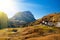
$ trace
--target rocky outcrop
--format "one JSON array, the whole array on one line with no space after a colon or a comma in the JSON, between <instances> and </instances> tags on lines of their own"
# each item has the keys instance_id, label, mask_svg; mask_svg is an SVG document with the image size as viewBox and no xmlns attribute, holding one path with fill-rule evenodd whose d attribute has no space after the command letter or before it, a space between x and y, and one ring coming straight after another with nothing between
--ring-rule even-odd
<instances>
[{"instance_id":1,"label":"rocky outcrop","mask_svg":"<svg viewBox=\"0 0 60 40\"><path fill-rule=\"evenodd\" d=\"M9 20L10 26L12 27L13 26L14 27L26 26L27 24L36 20L30 11L19 12L15 14L14 16ZM11 25L13 25L11 26ZM25 24L26 24L26 25Z\"/></svg>"},{"instance_id":2,"label":"rocky outcrop","mask_svg":"<svg viewBox=\"0 0 60 40\"><path fill-rule=\"evenodd\" d=\"M60 22L60 13L52 13L54 14L50 14L43 17L42 18L30 23L29 25L31 26L36 25L43 24L44 25L50 26L54 26L58 27L56 26L60 24L60 23L57 22Z\"/></svg>"}]
</instances>

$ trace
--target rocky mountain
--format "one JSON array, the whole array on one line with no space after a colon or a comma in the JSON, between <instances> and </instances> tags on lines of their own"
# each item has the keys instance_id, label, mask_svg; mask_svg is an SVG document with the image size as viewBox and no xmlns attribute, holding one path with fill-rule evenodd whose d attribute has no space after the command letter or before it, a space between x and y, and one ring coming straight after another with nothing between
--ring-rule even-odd
<instances>
[{"instance_id":1,"label":"rocky mountain","mask_svg":"<svg viewBox=\"0 0 60 40\"><path fill-rule=\"evenodd\" d=\"M42 24L50 26L55 26L60 27L60 13L52 13L54 14L50 14L43 17L42 18L30 23L29 26L38 25L38 24Z\"/></svg>"},{"instance_id":2,"label":"rocky mountain","mask_svg":"<svg viewBox=\"0 0 60 40\"><path fill-rule=\"evenodd\" d=\"M33 15L30 11L25 11L23 12L19 12L14 15L10 20L9 18L9 22L10 26L17 27L15 26L19 27L17 26L21 27L19 26L25 26L25 24L32 22L36 20Z\"/></svg>"}]
</instances>

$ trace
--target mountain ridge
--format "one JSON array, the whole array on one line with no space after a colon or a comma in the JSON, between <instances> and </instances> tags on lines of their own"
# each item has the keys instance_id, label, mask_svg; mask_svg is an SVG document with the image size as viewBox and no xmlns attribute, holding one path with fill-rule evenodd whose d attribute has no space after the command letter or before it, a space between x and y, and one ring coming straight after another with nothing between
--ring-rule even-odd
<instances>
[{"instance_id":1,"label":"mountain ridge","mask_svg":"<svg viewBox=\"0 0 60 40\"><path fill-rule=\"evenodd\" d=\"M51 25L52 26L56 26L56 23L58 26L58 21L60 24L60 12L58 13L48 14L48 15L41 17L43 18L38 19L35 21L28 24L29 25L31 26L41 24L49 25L50 26ZM53 24L54 25L52 25L52 24Z\"/></svg>"},{"instance_id":2,"label":"mountain ridge","mask_svg":"<svg viewBox=\"0 0 60 40\"><path fill-rule=\"evenodd\" d=\"M24 12L20 12L16 13L11 19L8 20L13 24L17 25L21 26L19 25L23 26L28 23L32 22L36 20L33 15L30 11L22 11Z\"/></svg>"}]
</instances>

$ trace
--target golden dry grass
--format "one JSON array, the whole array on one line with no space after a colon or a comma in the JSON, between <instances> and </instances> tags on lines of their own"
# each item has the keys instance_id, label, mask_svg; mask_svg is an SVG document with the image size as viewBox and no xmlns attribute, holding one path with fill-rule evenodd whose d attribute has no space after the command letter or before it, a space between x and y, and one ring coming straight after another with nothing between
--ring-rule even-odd
<instances>
[{"instance_id":1,"label":"golden dry grass","mask_svg":"<svg viewBox=\"0 0 60 40\"><path fill-rule=\"evenodd\" d=\"M60 29L57 28L54 28L54 27L46 27L46 26L44 26L44 25L42 26L43 25L31 26L31 27L24 27L24 28L7 28L7 29L2 29L2 30L0 30L0 40L44 40L45 39L45 40L55 40L55 39L52 39L55 38L54 36L57 36L56 39L59 39L60 36L60 31L59 31ZM16 33L15 30L17 30ZM59 37L58 36L59 36ZM52 38L51 38L52 37ZM57 38L58 37L58 38Z\"/></svg>"},{"instance_id":2,"label":"golden dry grass","mask_svg":"<svg viewBox=\"0 0 60 40\"><path fill-rule=\"evenodd\" d=\"M27 39L28 40L60 40L60 34L54 34L50 35L42 37L38 37Z\"/></svg>"},{"instance_id":3,"label":"golden dry grass","mask_svg":"<svg viewBox=\"0 0 60 40\"><path fill-rule=\"evenodd\" d=\"M10 37L9 40L31 40L29 39L34 40L32 39L36 40L34 39L39 40L40 40L39 38L41 38L41 40L44 40L45 39L42 39L46 37L46 40L47 40L47 38L47 36L49 40L49 37L49 36L53 34L54 36L54 34L58 35L59 33L59 32L56 28L43 26L39 25L40 26L42 27L32 27L34 26L30 27L20 28L10 28L8 31L8 36ZM17 30L17 32L13 32L12 30ZM53 36L52 39L50 38L52 40L53 40Z\"/></svg>"}]
</instances>

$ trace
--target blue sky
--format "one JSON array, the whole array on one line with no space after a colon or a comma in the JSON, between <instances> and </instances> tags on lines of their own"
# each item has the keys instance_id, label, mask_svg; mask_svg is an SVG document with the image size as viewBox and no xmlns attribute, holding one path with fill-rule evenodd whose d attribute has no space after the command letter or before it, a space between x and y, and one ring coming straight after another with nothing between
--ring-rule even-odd
<instances>
[{"instance_id":1,"label":"blue sky","mask_svg":"<svg viewBox=\"0 0 60 40\"><path fill-rule=\"evenodd\" d=\"M8 6L8 8L5 9L2 9L3 10L7 13L9 18L11 17L17 12L19 12L19 11L31 11L34 16L37 19L49 14L51 13L54 13L54 12L60 12L60 0L14 0L13 1L11 0L12 4L10 5L11 7ZM6 2L7 5L6 6L9 4ZM12 5L13 4L13 5ZM1 9L1 8L0 9Z\"/></svg>"},{"instance_id":2,"label":"blue sky","mask_svg":"<svg viewBox=\"0 0 60 40\"><path fill-rule=\"evenodd\" d=\"M23 11L27 10L28 12L28 10L32 12L32 13L36 19L40 18L48 14L56 12L60 12L60 0L25 0L21 1L18 0L16 1L19 11L20 9L19 10L20 6L20 1L22 6L21 10ZM18 7L18 5L19 5L19 6Z\"/></svg>"}]
</instances>

